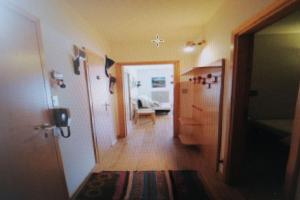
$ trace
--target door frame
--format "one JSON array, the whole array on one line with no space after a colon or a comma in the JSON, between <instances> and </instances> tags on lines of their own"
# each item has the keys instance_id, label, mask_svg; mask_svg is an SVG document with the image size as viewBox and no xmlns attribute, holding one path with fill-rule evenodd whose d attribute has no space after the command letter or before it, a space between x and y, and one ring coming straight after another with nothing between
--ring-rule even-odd
<instances>
[{"instance_id":1,"label":"door frame","mask_svg":"<svg viewBox=\"0 0 300 200\"><path fill-rule=\"evenodd\" d=\"M247 107L249 98L248 94L250 87L253 55L254 37L255 33L286 16L300 7L300 0L282 0L275 2L251 19L237 28L232 35L232 44L234 48L231 53L231 60L233 64L233 74L232 87L231 106L229 124L229 131L227 139L226 137L224 172L224 178L227 183L235 184L239 181L241 172L241 165L243 160L246 134L245 133L245 113L247 113ZM285 189L285 194L287 199L293 199L295 196L297 176L300 171L294 167L299 165L300 152L295 150L298 146L293 144L298 141L292 141L290 153L290 157L292 156L298 159L289 159L287 166L288 169L292 168L296 170L286 172L286 176ZM297 152L297 154L291 155L291 152ZM300 130L298 132L300 136Z\"/></svg>"},{"instance_id":2,"label":"door frame","mask_svg":"<svg viewBox=\"0 0 300 200\"><path fill-rule=\"evenodd\" d=\"M128 91L128 103L129 101L130 103L132 99L131 98L130 82L131 77L129 73L126 74L127 76L126 80L127 78L127 83L126 83ZM132 120L133 118L132 107L131 103L129 105L129 119Z\"/></svg>"},{"instance_id":3,"label":"door frame","mask_svg":"<svg viewBox=\"0 0 300 200\"><path fill-rule=\"evenodd\" d=\"M116 77L117 81L116 84L118 111L118 124L119 122L118 131L118 137L120 138L124 138L127 136L126 111L124 98L125 98L124 94L123 79L123 74L124 66L127 65L133 66L144 65L149 65L168 64L172 64L174 67L174 102L174 110L173 123L174 137L177 137L179 133L178 134L179 126L179 121L178 121L180 114L180 79L180 61L176 60L174 61L157 61L135 62L123 62L117 63L115 64L116 70Z\"/></svg>"},{"instance_id":4,"label":"door frame","mask_svg":"<svg viewBox=\"0 0 300 200\"><path fill-rule=\"evenodd\" d=\"M85 51L86 57L86 58L83 63L84 73L87 90L89 106L89 115L93 142L94 155L96 164L100 164L100 154L99 150L97 137L96 132L96 126L94 108L94 102L92 96L92 90L91 86L90 73L88 61L89 54L94 54L98 56L97 54L92 51L89 50L84 47L82 48L81 49Z\"/></svg>"},{"instance_id":5,"label":"door frame","mask_svg":"<svg viewBox=\"0 0 300 200\"><path fill-rule=\"evenodd\" d=\"M49 119L52 120L51 110L49 110L53 108L53 103L51 97L52 95L51 90L51 86L48 74L50 74L49 73L46 68L46 61L44 48L43 44L43 40L41 24L40 19L36 17L30 13L19 6L11 2L0 2L0 6L3 6L8 8L20 15L30 20L34 25L36 29L36 35L38 46L41 65L41 70L44 84L44 88L46 96L46 101L48 110L47 114ZM64 171L62 155L60 149L58 139L53 135L54 139L54 143L56 154L58 165L60 172L60 180L64 188L62 189L66 192L65 193L66 198L69 198L69 194L67 185L66 180L65 172Z\"/></svg>"}]
</instances>

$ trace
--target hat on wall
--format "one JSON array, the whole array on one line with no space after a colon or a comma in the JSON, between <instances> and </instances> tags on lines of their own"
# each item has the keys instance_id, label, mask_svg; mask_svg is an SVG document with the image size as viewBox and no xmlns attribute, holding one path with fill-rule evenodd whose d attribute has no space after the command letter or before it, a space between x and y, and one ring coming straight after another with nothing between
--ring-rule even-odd
<instances>
[{"instance_id":1,"label":"hat on wall","mask_svg":"<svg viewBox=\"0 0 300 200\"><path fill-rule=\"evenodd\" d=\"M105 73L107 77L109 77L108 70L110 68L114 65L115 61L106 56L105 63Z\"/></svg>"}]
</instances>

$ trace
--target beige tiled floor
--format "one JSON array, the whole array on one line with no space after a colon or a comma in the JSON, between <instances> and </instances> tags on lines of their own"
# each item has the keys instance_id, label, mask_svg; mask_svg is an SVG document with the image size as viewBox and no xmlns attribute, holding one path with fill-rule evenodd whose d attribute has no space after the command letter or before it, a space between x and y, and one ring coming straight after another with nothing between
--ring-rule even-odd
<instances>
[{"instance_id":1,"label":"beige tiled floor","mask_svg":"<svg viewBox=\"0 0 300 200\"><path fill-rule=\"evenodd\" d=\"M138 125L133 125L127 138L119 140L115 145L102 156L100 164L96 168L96 172L106 170L118 171L123 170L128 170L133 171L138 170L176 170L197 169L199 164L199 150L196 148L184 146L178 140L173 138L172 116L168 115L169 116L157 116L156 123L154 126L149 118L141 119Z\"/></svg>"}]
</instances>

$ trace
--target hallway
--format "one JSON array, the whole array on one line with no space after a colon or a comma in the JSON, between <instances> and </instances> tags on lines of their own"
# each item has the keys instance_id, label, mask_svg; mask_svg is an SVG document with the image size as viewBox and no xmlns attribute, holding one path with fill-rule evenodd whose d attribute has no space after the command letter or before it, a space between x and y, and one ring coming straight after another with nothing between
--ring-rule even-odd
<instances>
[{"instance_id":1,"label":"hallway","mask_svg":"<svg viewBox=\"0 0 300 200\"><path fill-rule=\"evenodd\" d=\"M182 145L178 139L173 139L172 117L163 115L161 116L157 116L157 120L155 125L152 124L151 120L147 119L142 119L138 125L134 125L127 138L121 139L105 153L95 171L97 172L102 171L120 171L124 170L133 171L158 170L194 170L198 169L200 152L197 148L190 147Z\"/></svg>"},{"instance_id":2,"label":"hallway","mask_svg":"<svg viewBox=\"0 0 300 200\"><path fill-rule=\"evenodd\" d=\"M295 200L300 199L300 58L300 0L195 0L183 1L93 0L89 1L75 0L0 0L0 70L0 159L0 199L19 200L39 199L43 200L146 199L208 199L225 200L262 199Z\"/></svg>"}]
</instances>

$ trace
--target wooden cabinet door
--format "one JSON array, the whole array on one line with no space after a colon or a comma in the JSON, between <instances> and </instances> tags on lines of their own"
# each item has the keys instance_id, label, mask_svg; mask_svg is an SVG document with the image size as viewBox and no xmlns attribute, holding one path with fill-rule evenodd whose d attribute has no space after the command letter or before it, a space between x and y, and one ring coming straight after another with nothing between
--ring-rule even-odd
<instances>
[{"instance_id":1,"label":"wooden cabinet door","mask_svg":"<svg viewBox=\"0 0 300 200\"><path fill-rule=\"evenodd\" d=\"M38 35L39 31L37 22L29 17L22 14L10 7L0 4L0 11L1 15L0 22L0 93L0 185L0 199L29 199L27 200L40 199L59 200L68 198L61 165L60 164L56 147L56 140L51 132L47 133L43 130L35 130L35 126L41 125L50 122L46 90L41 58L41 52Z\"/></svg>"}]
</instances>

